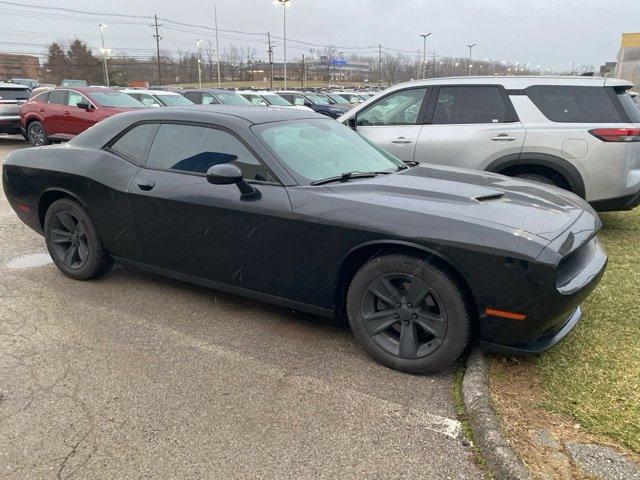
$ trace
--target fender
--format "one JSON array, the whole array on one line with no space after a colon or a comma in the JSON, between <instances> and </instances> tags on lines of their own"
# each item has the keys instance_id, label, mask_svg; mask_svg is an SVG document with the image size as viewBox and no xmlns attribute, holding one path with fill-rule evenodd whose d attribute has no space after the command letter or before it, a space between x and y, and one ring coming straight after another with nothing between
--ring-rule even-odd
<instances>
[{"instance_id":1,"label":"fender","mask_svg":"<svg viewBox=\"0 0 640 480\"><path fill-rule=\"evenodd\" d=\"M583 198L585 198L585 186L582 176L575 166L563 158L553 155L548 154L527 152L519 155L509 155L495 160L488 165L485 170L496 173L499 173L505 169L517 165L529 165L546 167L554 170L561 174L568 182L573 192Z\"/></svg>"}]
</instances>

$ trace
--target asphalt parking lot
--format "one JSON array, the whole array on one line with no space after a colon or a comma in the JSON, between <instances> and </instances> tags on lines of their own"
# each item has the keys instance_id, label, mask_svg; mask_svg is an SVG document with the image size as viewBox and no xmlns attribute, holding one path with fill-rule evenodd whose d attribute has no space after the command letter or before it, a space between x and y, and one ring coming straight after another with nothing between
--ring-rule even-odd
<instances>
[{"instance_id":1,"label":"asphalt parking lot","mask_svg":"<svg viewBox=\"0 0 640 480\"><path fill-rule=\"evenodd\" d=\"M26 257L47 252L42 238L21 223L0 193L0 470L1 478L309 478L452 479L483 478L472 460L471 447L465 446L452 400L452 372L425 377L402 374L379 365L362 351L343 324L139 272L119 266L101 280L80 283L64 277L44 256ZM0 137L0 157L27 144L16 137Z\"/></svg>"}]
</instances>

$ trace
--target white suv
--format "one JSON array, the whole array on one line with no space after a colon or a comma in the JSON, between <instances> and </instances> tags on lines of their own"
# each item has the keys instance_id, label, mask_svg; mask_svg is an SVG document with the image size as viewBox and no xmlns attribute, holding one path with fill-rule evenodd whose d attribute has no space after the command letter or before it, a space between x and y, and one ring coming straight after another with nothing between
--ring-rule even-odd
<instances>
[{"instance_id":1,"label":"white suv","mask_svg":"<svg viewBox=\"0 0 640 480\"><path fill-rule=\"evenodd\" d=\"M627 91L634 85L624 80L587 77L496 77L432 78L396 85L352 109L338 119L402 160L422 162L485 170L556 185L569 190L584 198L600 211L632 209L640 203L640 110Z\"/></svg>"}]
</instances>

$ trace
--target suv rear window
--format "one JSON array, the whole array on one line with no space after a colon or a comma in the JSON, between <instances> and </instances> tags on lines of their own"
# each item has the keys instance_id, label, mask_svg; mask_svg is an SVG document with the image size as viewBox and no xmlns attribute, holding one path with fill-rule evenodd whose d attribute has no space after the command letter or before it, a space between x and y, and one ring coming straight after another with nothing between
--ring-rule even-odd
<instances>
[{"instance_id":1,"label":"suv rear window","mask_svg":"<svg viewBox=\"0 0 640 480\"><path fill-rule=\"evenodd\" d=\"M607 91L604 87L583 86L547 86L539 85L526 88L526 94L544 115L553 122L568 123L621 123L623 120Z\"/></svg>"},{"instance_id":2,"label":"suv rear window","mask_svg":"<svg viewBox=\"0 0 640 480\"><path fill-rule=\"evenodd\" d=\"M27 100L30 90L23 88L0 88L0 100Z\"/></svg>"},{"instance_id":3,"label":"suv rear window","mask_svg":"<svg viewBox=\"0 0 640 480\"><path fill-rule=\"evenodd\" d=\"M629 117L630 121L634 123L640 123L640 104L635 102L635 100L628 93L624 92L625 93L618 93L617 96L625 111Z\"/></svg>"}]
</instances>

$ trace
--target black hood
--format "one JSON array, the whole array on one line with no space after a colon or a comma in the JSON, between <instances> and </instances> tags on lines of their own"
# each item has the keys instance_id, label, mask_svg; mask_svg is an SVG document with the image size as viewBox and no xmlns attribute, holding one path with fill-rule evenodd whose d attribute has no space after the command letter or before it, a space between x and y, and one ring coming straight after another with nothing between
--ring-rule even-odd
<instances>
[{"instance_id":1,"label":"black hood","mask_svg":"<svg viewBox=\"0 0 640 480\"><path fill-rule=\"evenodd\" d=\"M347 195L352 201L359 198L368 203L433 215L444 215L461 219L472 219L477 223L498 225L511 229L515 235L534 236L551 241L572 225L586 210L591 215L596 215L588 204L572 193L555 187L532 183L501 175L480 171L423 164L395 174L380 175L375 178L328 185L336 194Z\"/></svg>"}]
</instances>

